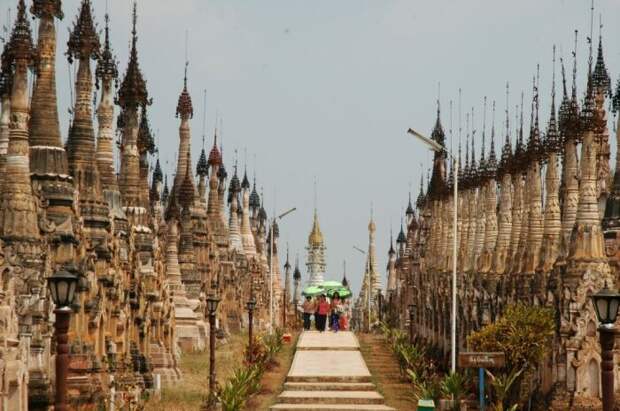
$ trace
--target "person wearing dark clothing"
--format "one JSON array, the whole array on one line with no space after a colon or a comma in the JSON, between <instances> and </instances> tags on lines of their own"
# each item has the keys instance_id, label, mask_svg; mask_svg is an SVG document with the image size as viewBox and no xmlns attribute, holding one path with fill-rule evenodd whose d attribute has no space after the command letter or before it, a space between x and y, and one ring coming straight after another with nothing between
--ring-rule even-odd
<instances>
[{"instance_id":1,"label":"person wearing dark clothing","mask_svg":"<svg viewBox=\"0 0 620 411\"><path fill-rule=\"evenodd\" d=\"M307 296L302 306L303 310L303 316L304 330L310 330L311 324L311 316L315 313L316 309L316 305L310 296Z\"/></svg>"}]
</instances>

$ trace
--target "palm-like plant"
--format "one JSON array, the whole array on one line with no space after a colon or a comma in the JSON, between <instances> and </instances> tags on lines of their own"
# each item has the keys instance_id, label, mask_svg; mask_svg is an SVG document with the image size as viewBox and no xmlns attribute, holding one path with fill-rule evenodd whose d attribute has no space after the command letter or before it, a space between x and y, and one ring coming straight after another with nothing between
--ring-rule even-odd
<instances>
[{"instance_id":1,"label":"palm-like plant","mask_svg":"<svg viewBox=\"0 0 620 411\"><path fill-rule=\"evenodd\" d=\"M515 383L524 371L525 371L526 367L519 369L514 369L508 373L496 375L492 374L490 371L486 370L486 374L489 376L495 399L494 408L495 406L495 411L509 411L516 410L517 405L513 405L508 408L504 408L506 400L508 399L512 388Z\"/></svg>"},{"instance_id":2,"label":"palm-like plant","mask_svg":"<svg viewBox=\"0 0 620 411\"><path fill-rule=\"evenodd\" d=\"M460 409L460 401L463 396L467 391L467 386L468 380L464 374L454 373L450 373L444 377L440 384L443 395L450 397L453 401L452 406L452 410L457 411Z\"/></svg>"}]
</instances>

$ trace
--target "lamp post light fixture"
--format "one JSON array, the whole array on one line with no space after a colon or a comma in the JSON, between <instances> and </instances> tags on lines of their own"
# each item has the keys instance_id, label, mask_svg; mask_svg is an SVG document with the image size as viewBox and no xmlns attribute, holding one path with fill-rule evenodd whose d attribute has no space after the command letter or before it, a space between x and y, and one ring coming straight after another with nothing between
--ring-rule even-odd
<instances>
[{"instance_id":1,"label":"lamp post light fixture","mask_svg":"<svg viewBox=\"0 0 620 411\"><path fill-rule=\"evenodd\" d=\"M370 320L371 312L371 292L370 263L367 258L365 266L366 274L365 273L367 283L366 302L367 307L366 308L367 312L366 319L367 321L363 325L365 328L365 332L370 333L370 326L371 318ZM362 254L366 256L366 251L354 245L353 248Z\"/></svg>"},{"instance_id":2,"label":"lamp post light fixture","mask_svg":"<svg viewBox=\"0 0 620 411\"><path fill-rule=\"evenodd\" d=\"M620 304L620 293L611 290L607 286L591 297L598 320L600 324L598 328L601 347L601 377L602 395L603 411L612 411L614 408L614 373L613 352L615 340L615 324Z\"/></svg>"},{"instance_id":3,"label":"lamp post light fixture","mask_svg":"<svg viewBox=\"0 0 620 411\"><path fill-rule=\"evenodd\" d=\"M414 325L415 317L416 305L414 304L409 304L408 308L409 310L409 340L412 345L414 341Z\"/></svg>"},{"instance_id":4,"label":"lamp post light fixture","mask_svg":"<svg viewBox=\"0 0 620 411\"><path fill-rule=\"evenodd\" d=\"M272 222L270 225L270 247L269 270L270 270L269 285L270 298L269 299L269 315L270 319L269 324L269 329L270 335L273 331L274 321L274 317L273 313L274 309L273 288L273 259L274 237L274 227L277 220L280 220L287 215L295 211L296 211L296 207L294 207L277 216L273 218Z\"/></svg>"},{"instance_id":5,"label":"lamp post light fixture","mask_svg":"<svg viewBox=\"0 0 620 411\"><path fill-rule=\"evenodd\" d=\"M432 150L439 153L447 153L452 159L454 168L453 169L454 180L453 189L454 200L453 225L453 250L452 273L452 294L451 327L451 369L452 373L456 373L456 323L457 287L457 269L458 247L457 243L458 231L457 223L458 215L458 183L459 163L458 158L451 153L446 147L410 128L407 132L420 140Z\"/></svg>"},{"instance_id":6,"label":"lamp post light fixture","mask_svg":"<svg viewBox=\"0 0 620 411\"><path fill-rule=\"evenodd\" d=\"M215 357L215 340L216 312L220 299L214 294L210 294L206 300L209 317L209 347L210 351L209 374L209 386L208 409L212 409L215 405L216 399L215 391L216 387Z\"/></svg>"},{"instance_id":7,"label":"lamp post light fixture","mask_svg":"<svg viewBox=\"0 0 620 411\"><path fill-rule=\"evenodd\" d=\"M246 304L248 312L248 357L247 361L251 364L253 361L253 321L253 313L256 305L256 301L253 296Z\"/></svg>"},{"instance_id":8,"label":"lamp post light fixture","mask_svg":"<svg viewBox=\"0 0 620 411\"><path fill-rule=\"evenodd\" d=\"M55 410L60 411L68 411L67 396L67 385L69 361L69 355L68 332L70 324L71 309L70 307L74 301L78 280L77 276L65 270L60 270L47 279L50 293L55 306L55 324L54 322L56 341L55 375L56 381L55 404Z\"/></svg>"}]
</instances>

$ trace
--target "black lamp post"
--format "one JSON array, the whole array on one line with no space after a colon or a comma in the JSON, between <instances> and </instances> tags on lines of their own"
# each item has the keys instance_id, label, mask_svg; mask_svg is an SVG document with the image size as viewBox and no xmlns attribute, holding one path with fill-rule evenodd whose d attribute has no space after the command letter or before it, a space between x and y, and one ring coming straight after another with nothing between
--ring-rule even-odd
<instances>
[{"instance_id":1,"label":"black lamp post","mask_svg":"<svg viewBox=\"0 0 620 411\"><path fill-rule=\"evenodd\" d=\"M252 348L253 342L253 313L256 305L256 301L253 296L246 304L248 312L248 362L251 363L253 362L253 346Z\"/></svg>"},{"instance_id":2,"label":"black lamp post","mask_svg":"<svg viewBox=\"0 0 620 411\"><path fill-rule=\"evenodd\" d=\"M68 411L67 397L67 385L69 361L69 355L68 332L70 324L71 306L74 301L78 279L75 275L63 270L53 274L48 280L48 287L53 301L55 305L55 317L56 353L55 365L56 373L55 411Z\"/></svg>"},{"instance_id":3,"label":"black lamp post","mask_svg":"<svg viewBox=\"0 0 620 411\"><path fill-rule=\"evenodd\" d=\"M409 339L411 344L413 344L414 340L413 336L414 334L414 318L415 314L416 306L415 304L409 304L408 309L409 307Z\"/></svg>"},{"instance_id":4,"label":"black lamp post","mask_svg":"<svg viewBox=\"0 0 620 411\"><path fill-rule=\"evenodd\" d=\"M612 411L614 408L614 376L613 371L614 367L613 360L613 351L615 339L615 323L620 305L620 293L610 290L606 287L592 296L594 306L598 320L600 324L598 328L599 332L602 355L601 368L601 377L602 393L603 411Z\"/></svg>"},{"instance_id":5,"label":"black lamp post","mask_svg":"<svg viewBox=\"0 0 620 411\"><path fill-rule=\"evenodd\" d=\"M209 315L209 334L210 356L209 383L209 396L208 403L211 410L215 405L215 387L216 383L215 360L215 328L216 312L220 299L214 294L210 294L207 298L207 307Z\"/></svg>"},{"instance_id":6,"label":"black lamp post","mask_svg":"<svg viewBox=\"0 0 620 411\"><path fill-rule=\"evenodd\" d=\"M377 294L377 298L378 312L379 322L382 322L383 320L382 312L383 310L383 296L381 293L381 291L378 291Z\"/></svg>"}]
</instances>

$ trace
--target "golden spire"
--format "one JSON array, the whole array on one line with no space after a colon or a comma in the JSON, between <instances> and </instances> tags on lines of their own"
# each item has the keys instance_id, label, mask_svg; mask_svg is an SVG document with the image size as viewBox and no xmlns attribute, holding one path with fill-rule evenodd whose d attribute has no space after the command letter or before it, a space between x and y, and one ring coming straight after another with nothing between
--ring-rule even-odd
<instances>
[{"instance_id":1,"label":"golden spire","mask_svg":"<svg viewBox=\"0 0 620 411\"><path fill-rule=\"evenodd\" d=\"M316 207L314 211L313 225L308 241L310 247L318 247L323 246L324 242L323 235L320 229L318 214Z\"/></svg>"}]
</instances>

